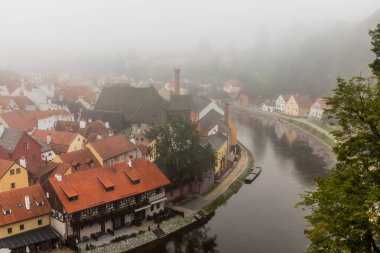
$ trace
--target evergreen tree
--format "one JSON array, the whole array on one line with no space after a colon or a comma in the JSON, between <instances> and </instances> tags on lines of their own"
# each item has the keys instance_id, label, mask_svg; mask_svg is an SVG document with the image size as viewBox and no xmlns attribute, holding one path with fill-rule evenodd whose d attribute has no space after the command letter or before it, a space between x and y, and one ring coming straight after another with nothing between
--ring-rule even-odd
<instances>
[{"instance_id":1,"label":"evergreen tree","mask_svg":"<svg viewBox=\"0 0 380 253\"><path fill-rule=\"evenodd\" d=\"M327 113L337 119L341 129L333 133L338 142L334 150L337 155L337 163L327 178L317 180L318 189L314 192L307 192L302 196L302 200L298 205L311 211L310 215L305 216L312 226L304 231L312 242L306 252L380 252L376 244L379 240L380 223L380 85L377 78L369 78L355 77L348 82L338 77L338 85L333 96L327 99L328 108ZM373 51L377 57L370 66L375 76L379 77L380 63L380 24L376 29L370 32L372 39Z\"/></svg>"}]
</instances>

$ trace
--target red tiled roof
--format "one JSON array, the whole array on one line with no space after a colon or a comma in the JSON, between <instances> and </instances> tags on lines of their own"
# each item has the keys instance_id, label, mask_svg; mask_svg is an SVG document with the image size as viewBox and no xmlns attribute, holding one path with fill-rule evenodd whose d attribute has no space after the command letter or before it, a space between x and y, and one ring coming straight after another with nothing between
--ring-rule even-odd
<instances>
[{"instance_id":1,"label":"red tiled roof","mask_svg":"<svg viewBox=\"0 0 380 253\"><path fill-rule=\"evenodd\" d=\"M101 157L103 159L107 159L111 158L120 154L126 153L131 150L136 149L136 145L135 145L127 138L123 135L116 135L103 139L90 143L90 144L96 151Z\"/></svg>"},{"instance_id":2,"label":"red tiled roof","mask_svg":"<svg viewBox=\"0 0 380 253\"><path fill-rule=\"evenodd\" d=\"M91 104L93 104L94 103L96 99L96 95L91 88L92 87L84 86L80 86L76 85L78 86L68 86L55 92L54 96L56 101L57 100L61 100L60 99L62 96L62 100L68 103L75 103L81 96L85 99L84 100Z\"/></svg>"},{"instance_id":3,"label":"red tiled roof","mask_svg":"<svg viewBox=\"0 0 380 253\"><path fill-rule=\"evenodd\" d=\"M0 193L0 207L6 209L10 209L12 214L5 214L2 212L0 212L0 226L2 226L37 217L51 213L51 208L43 190L39 184L31 186L4 192ZM28 195L30 200L30 210L26 210L25 203L25 196ZM38 207L36 202L43 202L43 204Z\"/></svg>"},{"instance_id":4,"label":"red tiled roof","mask_svg":"<svg viewBox=\"0 0 380 253\"><path fill-rule=\"evenodd\" d=\"M305 95L298 95L298 94L293 96L297 103L299 107L308 108L312 105L312 103L309 97Z\"/></svg>"},{"instance_id":5,"label":"red tiled roof","mask_svg":"<svg viewBox=\"0 0 380 253\"><path fill-rule=\"evenodd\" d=\"M48 161L50 162L43 161L42 162L33 164L34 165L28 165L28 166L27 170L34 176L38 178L48 173L50 173L57 168L58 164L54 162Z\"/></svg>"},{"instance_id":6,"label":"red tiled roof","mask_svg":"<svg viewBox=\"0 0 380 253\"><path fill-rule=\"evenodd\" d=\"M84 149L67 153L60 154L59 157L63 162L64 163L75 166L77 164L81 165L79 170L83 170L87 169L100 167L101 165L92 153L87 147L86 149ZM73 172L75 172L74 169Z\"/></svg>"},{"instance_id":7,"label":"red tiled roof","mask_svg":"<svg viewBox=\"0 0 380 253\"><path fill-rule=\"evenodd\" d=\"M24 96L15 96L13 97L12 97L15 102L20 108L20 109L24 109L27 106L31 105L35 105L35 103L31 101L28 97Z\"/></svg>"},{"instance_id":8,"label":"red tiled roof","mask_svg":"<svg viewBox=\"0 0 380 253\"><path fill-rule=\"evenodd\" d=\"M155 164L141 158L133 160L132 168L126 163L115 164L104 167L79 172L74 174L64 175L61 182L54 177L50 178L49 181L68 214L75 212L105 203L113 201L138 194L168 185L170 182ZM114 190L110 191L106 191L99 179L101 177L106 185L114 185ZM78 199L73 201L69 201L67 196L78 194ZM140 179L139 183L133 184L129 178Z\"/></svg>"},{"instance_id":9,"label":"red tiled roof","mask_svg":"<svg viewBox=\"0 0 380 253\"><path fill-rule=\"evenodd\" d=\"M56 131L42 130L36 129L32 134L33 137L40 140L45 143L46 143L47 139L47 136L50 132L51 136L51 144L52 146L57 145L69 146L75 139L78 135L77 133L68 132L62 131Z\"/></svg>"},{"instance_id":10,"label":"red tiled roof","mask_svg":"<svg viewBox=\"0 0 380 253\"><path fill-rule=\"evenodd\" d=\"M8 170L15 162L13 161L0 159L0 178L4 176L4 175Z\"/></svg>"},{"instance_id":11,"label":"red tiled roof","mask_svg":"<svg viewBox=\"0 0 380 253\"><path fill-rule=\"evenodd\" d=\"M80 123L77 121L66 121L58 120L55 129L57 131L63 131L74 132L79 133L89 141L94 141L96 140L98 135L103 136L101 137L108 136L109 134L109 129L105 127L103 123L98 121L86 122L86 126L84 128L80 128Z\"/></svg>"},{"instance_id":12,"label":"red tiled roof","mask_svg":"<svg viewBox=\"0 0 380 253\"><path fill-rule=\"evenodd\" d=\"M325 109L327 105L326 106L325 99L321 97L320 97L318 98L317 99L313 104L312 107L316 107L317 105L318 103L321 109Z\"/></svg>"},{"instance_id":13,"label":"red tiled roof","mask_svg":"<svg viewBox=\"0 0 380 253\"><path fill-rule=\"evenodd\" d=\"M10 128L14 128L20 130L26 131L32 129L32 128L37 126L38 120L42 119L47 118L54 115L65 115L72 114L68 111L63 109L61 110L36 111L16 111L8 112L0 114L0 116L8 126Z\"/></svg>"}]
</instances>

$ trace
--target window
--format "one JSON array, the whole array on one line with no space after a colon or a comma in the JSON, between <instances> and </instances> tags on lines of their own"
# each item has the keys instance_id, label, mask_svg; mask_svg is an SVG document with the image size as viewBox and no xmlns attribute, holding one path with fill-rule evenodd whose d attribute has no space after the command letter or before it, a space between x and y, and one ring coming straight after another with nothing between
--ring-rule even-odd
<instances>
[{"instance_id":1,"label":"window","mask_svg":"<svg viewBox=\"0 0 380 253\"><path fill-rule=\"evenodd\" d=\"M24 148L25 150L29 150L30 148L30 146L28 142L24 143Z\"/></svg>"},{"instance_id":2,"label":"window","mask_svg":"<svg viewBox=\"0 0 380 253\"><path fill-rule=\"evenodd\" d=\"M20 174L21 170L20 168L16 168L16 174Z\"/></svg>"},{"instance_id":3,"label":"window","mask_svg":"<svg viewBox=\"0 0 380 253\"><path fill-rule=\"evenodd\" d=\"M132 159L133 159L133 155L129 155L129 158Z\"/></svg>"},{"instance_id":4,"label":"window","mask_svg":"<svg viewBox=\"0 0 380 253\"><path fill-rule=\"evenodd\" d=\"M156 205L157 210L158 209L160 208L160 204L158 202Z\"/></svg>"},{"instance_id":5,"label":"window","mask_svg":"<svg viewBox=\"0 0 380 253\"><path fill-rule=\"evenodd\" d=\"M38 225L42 225L42 219L38 219Z\"/></svg>"},{"instance_id":6,"label":"window","mask_svg":"<svg viewBox=\"0 0 380 253\"><path fill-rule=\"evenodd\" d=\"M78 141L80 141L80 137L78 137Z\"/></svg>"},{"instance_id":7,"label":"window","mask_svg":"<svg viewBox=\"0 0 380 253\"><path fill-rule=\"evenodd\" d=\"M11 189L15 189L16 188L16 184L15 183L11 183Z\"/></svg>"},{"instance_id":8,"label":"window","mask_svg":"<svg viewBox=\"0 0 380 253\"><path fill-rule=\"evenodd\" d=\"M8 234L12 234L12 228L8 228Z\"/></svg>"},{"instance_id":9,"label":"window","mask_svg":"<svg viewBox=\"0 0 380 253\"><path fill-rule=\"evenodd\" d=\"M43 155L42 153L42 159L46 158L45 157L44 153Z\"/></svg>"},{"instance_id":10,"label":"window","mask_svg":"<svg viewBox=\"0 0 380 253\"><path fill-rule=\"evenodd\" d=\"M154 209L154 205L151 205L151 211L155 210Z\"/></svg>"},{"instance_id":11,"label":"window","mask_svg":"<svg viewBox=\"0 0 380 253\"><path fill-rule=\"evenodd\" d=\"M15 173L14 169L11 169L10 171L10 175L14 175Z\"/></svg>"},{"instance_id":12,"label":"window","mask_svg":"<svg viewBox=\"0 0 380 253\"><path fill-rule=\"evenodd\" d=\"M21 224L20 227L20 231L24 230L24 224Z\"/></svg>"}]
</instances>

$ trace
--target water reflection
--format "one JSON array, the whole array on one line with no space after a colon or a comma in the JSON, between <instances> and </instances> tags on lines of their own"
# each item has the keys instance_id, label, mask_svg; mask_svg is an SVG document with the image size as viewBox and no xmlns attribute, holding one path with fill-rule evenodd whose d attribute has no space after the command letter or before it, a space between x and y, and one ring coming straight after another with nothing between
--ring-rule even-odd
<instances>
[{"instance_id":1,"label":"water reflection","mask_svg":"<svg viewBox=\"0 0 380 253\"><path fill-rule=\"evenodd\" d=\"M176 238L165 244L158 246L154 252L180 253L201 252L219 252L223 253L238 252L252 252L259 253L274 252L291 253L304 251L309 243L303 232L307 224L303 217L305 213L293 207L299 200L299 194L306 190L315 187L313 179L317 176L325 176L334 163L334 159L322 144L301 131L279 121L259 116L252 116L240 114L233 114L232 117L237 124L239 139L253 154L257 165L262 166L263 170L260 176L250 185L244 185L239 192L235 195L222 207L218 209L214 217L206 224L207 228L197 229Z\"/></svg>"},{"instance_id":2,"label":"water reflection","mask_svg":"<svg viewBox=\"0 0 380 253\"><path fill-rule=\"evenodd\" d=\"M216 249L217 245L216 240L216 235L212 236L209 235L210 228L201 227L202 228L189 232L167 243L165 248L165 252L170 253L215 253L220 252Z\"/></svg>"}]
</instances>

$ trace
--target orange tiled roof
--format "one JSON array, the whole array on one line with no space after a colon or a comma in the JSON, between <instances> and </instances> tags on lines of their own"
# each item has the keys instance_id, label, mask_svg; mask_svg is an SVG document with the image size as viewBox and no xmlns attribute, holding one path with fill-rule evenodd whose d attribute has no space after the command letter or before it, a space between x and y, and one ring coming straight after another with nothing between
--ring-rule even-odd
<instances>
[{"instance_id":1,"label":"orange tiled roof","mask_svg":"<svg viewBox=\"0 0 380 253\"><path fill-rule=\"evenodd\" d=\"M55 115L66 115L71 114L69 111L61 109L61 110L36 111L16 111L8 112L0 114L0 116L5 122L8 126L10 128L12 128L25 131L32 129L32 128L37 126L38 120L46 118Z\"/></svg>"},{"instance_id":2,"label":"orange tiled roof","mask_svg":"<svg viewBox=\"0 0 380 253\"><path fill-rule=\"evenodd\" d=\"M293 96L297 103L299 107L308 108L312 105L312 103L309 97L305 95L299 95L297 94Z\"/></svg>"},{"instance_id":3,"label":"orange tiled roof","mask_svg":"<svg viewBox=\"0 0 380 253\"><path fill-rule=\"evenodd\" d=\"M75 167L79 165L79 169L81 170L100 167L101 165L92 153L88 148L80 150L62 154L58 156L63 162L64 163L71 165ZM75 170L72 171L75 172Z\"/></svg>"},{"instance_id":4,"label":"orange tiled roof","mask_svg":"<svg viewBox=\"0 0 380 253\"><path fill-rule=\"evenodd\" d=\"M0 178L4 176L4 175L8 170L15 162L13 161L0 159Z\"/></svg>"},{"instance_id":5,"label":"orange tiled roof","mask_svg":"<svg viewBox=\"0 0 380 253\"><path fill-rule=\"evenodd\" d=\"M126 163L115 164L90 170L81 171L77 173L62 176L62 181L58 181L55 177L50 178L49 182L53 188L68 214L102 204L118 200L126 197L135 195L161 187L167 186L170 182L155 164L141 158L133 160L132 168ZM110 191L105 190L103 183L114 186L114 190ZM78 200L69 201L67 196L73 194L78 196ZM130 178L139 178L140 182L133 185Z\"/></svg>"},{"instance_id":6,"label":"orange tiled roof","mask_svg":"<svg viewBox=\"0 0 380 253\"><path fill-rule=\"evenodd\" d=\"M90 143L91 145L101 157L103 159L108 159L118 155L121 154L128 152L134 149L136 149L136 145L135 145L127 138L123 135L116 135Z\"/></svg>"},{"instance_id":7,"label":"orange tiled roof","mask_svg":"<svg viewBox=\"0 0 380 253\"><path fill-rule=\"evenodd\" d=\"M2 226L29 219L51 213L51 208L43 190L39 184L31 186L4 192L0 193L0 206L3 210L6 209L10 209L12 214L4 214L4 212L0 212L0 226ZM28 195L30 200L30 210L26 210L25 203L25 196ZM36 202L44 203L38 207Z\"/></svg>"},{"instance_id":8,"label":"orange tiled roof","mask_svg":"<svg viewBox=\"0 0 380 253\"><path fill-rule=\"evenodd\" d=\"M62 131L57 131L41 130L37 129L33 132L32 136L40 140L45 143L46 143L47 139L47 136L50 132L51 136L51 144L52 146L57 145L69 146L75 139L78 135L77 133L68 132Z\"/></svg>"},{"instance_id":9,"label":"orange tiled roof","mask_svg":"<svg viewBox=\"0 0 380 253\"><path fill-rule=\"evenodd\" d=\"M318 103L321 109L325 109L327 105L326 106L325 99L321 97L319 97L319 99L318 97L314 103L313 103L312 107L316 107L316 106Z\"/></svg>"}]
</instances>

